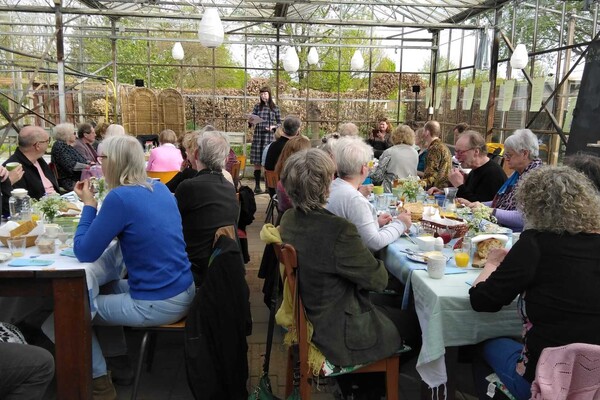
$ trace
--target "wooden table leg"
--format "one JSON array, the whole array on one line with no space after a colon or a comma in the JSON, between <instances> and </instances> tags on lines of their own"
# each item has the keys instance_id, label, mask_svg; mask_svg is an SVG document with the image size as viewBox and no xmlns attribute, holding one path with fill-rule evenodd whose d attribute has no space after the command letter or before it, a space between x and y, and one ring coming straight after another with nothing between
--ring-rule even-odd
<instances>
[{"instance_id":1,"label":"wooden table leg","mask_svg":"<svg viewBox=\"0 0 600 400\"><path fill-rule=\"evenodd\" d=\"M91 331L90 312L85 275L81 277L52 279L54 303L55 345L57 391L59 399L86 400L91 398L92 367L91 354Z\"/></svg>"}]
</instances>

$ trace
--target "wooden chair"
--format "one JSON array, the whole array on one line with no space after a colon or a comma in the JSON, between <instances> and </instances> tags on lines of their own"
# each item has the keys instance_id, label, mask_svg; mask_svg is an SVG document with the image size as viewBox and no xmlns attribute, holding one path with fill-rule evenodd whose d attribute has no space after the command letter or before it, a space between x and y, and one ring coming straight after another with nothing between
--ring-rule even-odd
<instances>
[{"instance_id":1,"label":"wooden chair","mask_svg":"<svg viewBox=\"0 0 600 400\"><path fill-rule=\"evenodd\" d=\"M156 336L158 332L181 332L182 335L184 331L186 319L185 318L172 324L141 328L145 331L141 341L139 355L139 357L135 371L133 387L131 396L131 400L135 400L137 396L144 359L147 353L146 362L146 369L149 373L152 367L154 352L156 345L157 338Z\"/></svg>"},{"instance_id":2,"label":"wooden chair","mask_svg":"<svg viewBox=\"0 0 600 400\"><path fill-rule=\"evenodd\" d=\"M231 165L231 174L234 182L234 186L237 190L240 177L240 165L241 165L240 161L238 161Z\"/></svg>"},{"instance_id":3,"label":"wooden chair","mask_svg":"<svg viewBox=\"0 0 600 400\"><path fill-rule=\"evenodd\" d=\"M277 258L285 267L285 273L286 281L290 288L291 295L296 299L296 306L294 310L294 319L297 323L298 348L300 368L299 373L299 386L300 398L303 400L310 400L312 387L313 377L308 364L308 350L307 325L305 311L300 293L298 292L298 286L296 278L298 267L297 255L294 247L288 244L273 244ZM397 353L387 358L377 361L354 370L350 373L386 372L386 398L389 400L399 400L399 362L400 354ZM291 346L288 351L288 363L286 381L286 398L290 395L293 389L293 382L294 364L293 349Z\"/></svg>"},{"instance_id":4,"label":"wooden chair","mask_svg":"<svg viewBox=\"0 0 600 400\"><path fill-rule=\"evenodd\" d=\"M140 379L144 361L146 361L146 369L149 373L152 367L155 345L156 347L156 336L158 332L179 332L183 333L185 329L186 318L181 319L181 320L171 324L147 327L140 328L136 328L144 331L140 346L139 357L135 372L131 400L135 400L137 396ZM234 239L237 238L234 225L230 225L219 228L215 233L215 242L222 234Z\"/></svg>"},{"instance_id":5,"label":"wooden chair","mask_svg":"<svg viewBox=\"0 0 600 400\"><path fill-rule=\"evenodd\" d=\"M179 171L147 171L147 176L150 178L158 178L164 184L168 183Z\"/></svg>"},{"instance_id":6,"label":"wooden chair","mask_svg":"<svg viewBox=\"0 0 600 400\"><path fill-rule=\"evenodd\" d=\"M266 210L266 214L265 223L270 222L275 225L277 220L275 217L275 212L277 209L278 203L277 196L273 195L270 199ZM267 189L276 190L277 184L279 180L279 176L275 171L265 170L265 185Z\"/></svg>"}]
</instances>

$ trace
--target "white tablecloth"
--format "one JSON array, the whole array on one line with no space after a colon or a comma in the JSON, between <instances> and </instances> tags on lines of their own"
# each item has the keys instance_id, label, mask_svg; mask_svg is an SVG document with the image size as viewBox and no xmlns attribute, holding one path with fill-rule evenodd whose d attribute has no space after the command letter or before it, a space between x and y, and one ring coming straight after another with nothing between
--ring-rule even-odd
<instances>
[{"instance_id":1,"label":"white tablecloth","mask_svg":"<svg viewBox=\"0 0 600 400\"><path fill-rule=\"evenodd\" d=\"M124 271L124 265L122 261L122 256L118 242L114 241L97 261L90 263L80 263L76 258L60 255L60 249L53 254L40 254L36 246L27 248L23 258L34 258L42 260L55 260L52 265L44 267L12 267L8 266L9 261L0 264L0 270L49 270L84 269L86 274L86 280L88 288L88 293L90 301L90 310L93 318L97 310L96 299L99 293L99 287L111 281L122 278ZM0 247L0 251L9 251L4 247Z\"/></svg>"},{"instance_id":2,"label":"white tablecloth","mask_svg":"<svg viewBox=\"0 0 600 400\"><path fill-rule=\"evenodd\" d=\"M416 368L424 382L432 388L445 384L447 380L445 361L445 347L475 344L491 338L500 337L520 337L522 325L517 310L516 301L496 313L475 312L471 309L468 292L470 285L466 282L472 282L480 271L476 270L469 270L466 274L454 275L446 275L441 279L430 279L426 271L417 270L412 273L411 278L412 289L414 294L415 306L422 332L422 346L417 362Z\"/></svg>"}]
</instances>

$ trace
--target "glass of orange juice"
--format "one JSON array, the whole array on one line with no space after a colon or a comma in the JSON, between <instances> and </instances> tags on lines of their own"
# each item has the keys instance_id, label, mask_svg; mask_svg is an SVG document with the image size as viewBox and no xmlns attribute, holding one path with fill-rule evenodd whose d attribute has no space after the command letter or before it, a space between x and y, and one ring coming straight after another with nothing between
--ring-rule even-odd
<instances>
[{"instance_id":1,"label":"glass of orange juice","mask_svg":"<svg viewBox=\"0 0 600 400\"><path fill-rule=\"evenodd\" d=\"M454 255L456 266L460 268L466 268L468 265L470 258L470 257L469 253L462 249L455 249L454 251Z\"/></svg>"}]
</instances>

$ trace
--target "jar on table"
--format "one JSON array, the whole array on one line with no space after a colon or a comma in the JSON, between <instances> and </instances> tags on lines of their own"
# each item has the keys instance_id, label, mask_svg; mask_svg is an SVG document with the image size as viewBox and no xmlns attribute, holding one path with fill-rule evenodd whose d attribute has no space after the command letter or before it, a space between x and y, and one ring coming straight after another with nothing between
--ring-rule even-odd
<instances>
[{"instance_id":1,"label":"jar on table","mask_svg":"<svg viewBox=\"0 0 600 400\"><path fill-rule=\"evenodd\" d=\"M31 199L26 189L15 189L11 191L11 196L9 200L9 206L10 216L11 220L16 222L23 221L27 221L31 220L32 209L31 208Z\"/></svg>"}]
</instances>

